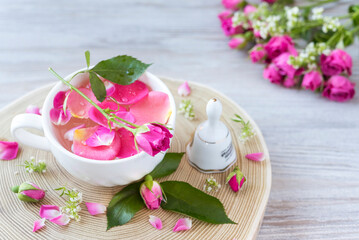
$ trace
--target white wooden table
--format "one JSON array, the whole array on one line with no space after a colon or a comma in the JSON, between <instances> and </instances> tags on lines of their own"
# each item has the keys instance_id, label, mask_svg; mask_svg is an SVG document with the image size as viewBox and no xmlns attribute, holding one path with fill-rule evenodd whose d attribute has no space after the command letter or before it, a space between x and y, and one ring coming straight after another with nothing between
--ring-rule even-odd
<instances>
[{"instance_id":1,"label":"white wooden table","mask_svg":"<svg viewBox=\"0 0 359 240\"><path fill-rule=\"evenodd\" d=\"M263 223L258 239L359 239L359 93L352 101L342 104L329 101L307 91L288 90L271 84L262 78L262 66L252 64L245 53L230 50L220 28L216 15L223 10L219 0L194 0L179 1L114 0L90 1L0 0L0 108L29 91L56 80L47 70L50 65L63 76L85 66L84 51L90 49L93 63L120 54L129 54L147 62L155 63L148 69L155 74L204 83L224 93L241 105L256 121L264 133L271 155L273 174L272 191ZM354 62L352 79L359 83L359 53L358 44L350 49ZM344 6L329 10L336 15L344 14L346 10Z\"/></svg>"}]
</instances>

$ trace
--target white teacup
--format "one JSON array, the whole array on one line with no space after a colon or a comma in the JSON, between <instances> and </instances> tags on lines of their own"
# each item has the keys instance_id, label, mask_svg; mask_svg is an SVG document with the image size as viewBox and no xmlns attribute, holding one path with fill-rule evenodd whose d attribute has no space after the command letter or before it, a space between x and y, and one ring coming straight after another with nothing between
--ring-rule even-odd
<instances>
[{"instance_id":1,"label":"white teacup","mask_svg":"<svg viewBox=\"0 0 359 240\"><path fill-rule=\"evenodd\" d=\"M163 159L165 153L160 153L153 157L144 152L135 155L127 158L109 161L93 160L78 156L67 150L59 143L54 134L49 112L53 105L53 101L54 97L59 91L63 91L68 89L63 83L59 82L50 91L45 100L42 110L42 116L34 114L21 114L14 117L11 126L11 134L21 143L36 148L52 152L58 162L73 176L90 184L109 187L119 185L126 185L141 178L152 171ZM169 97L172 113L167 124L174 129L175 125L176 111L176 106L173 96L168 88L159 78L148 72L147 72L138 79L149 85L152 90L166 92ZM80 74L73 79L71 83L76 86L88 79L88 74ZM44 137L26 131L25 128L33 128L43 130ZM75 73L72 73L64 79L68 80ZM171 129L172 135L174 130Z\"/></svg>"}]
</instances>

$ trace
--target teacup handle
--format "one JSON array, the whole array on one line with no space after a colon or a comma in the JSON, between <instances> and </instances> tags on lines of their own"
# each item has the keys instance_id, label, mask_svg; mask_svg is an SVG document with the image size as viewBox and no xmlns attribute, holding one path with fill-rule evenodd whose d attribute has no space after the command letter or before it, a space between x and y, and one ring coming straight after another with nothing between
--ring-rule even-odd
<instances>
[{"instance_id":1,"label":"teacup handle","mask_svg":"<svg viewBox=\"0 0 359 240\"><path fill-rule=\"evenodd\" d=\"M47 151L50 151L50 145L46 137L40 136L30 132L24 128L32 128L40 130L43 130L42 121L42 117L35 114L27 113L25 114L20 114L14 117L11 124L11 133L14 138L21 143L32 147Z\"/></svg>"}]
</instances>

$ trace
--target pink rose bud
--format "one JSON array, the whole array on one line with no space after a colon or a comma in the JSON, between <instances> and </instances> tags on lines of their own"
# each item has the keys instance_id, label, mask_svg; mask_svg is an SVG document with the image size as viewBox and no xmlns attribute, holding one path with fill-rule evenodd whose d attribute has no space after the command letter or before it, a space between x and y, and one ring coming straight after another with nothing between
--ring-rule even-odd
<instances>
[{"instance_id":1,"label":"pink rose bud","mask_svg":"<svg viewBox=\"0 0 359 240\"><path fill-rule=\"evenodd\" d=\"M306 88L304 89L309 89L312 91L314 91L320 87L323 81L323 78L321 73L317 71L312 71L305 74L302 83L302 87Z\"/></svg>"},{"instance_id":2,"label":"pink rose bud","mask_svg":"<svg viewBox=\"0 0 359 240\"><path fill-rule=\"evenodd\" d=\"M295 76L300 76L303 70L301 69L296 69L291 65L288 62L291 55L293 55L288 52L284 52L286 53L283 53L273 60L273 62L278 69L279 73L283 76L287 76L287 78L292 79L291 81L293 80Z\"/></svg>"},{"instance_id":3,"label":"pink rose bud","mask_svg":"<svg viewBox=\"0 0 359 240\"><path fill-rule=\"evenodd\" d=\"M222 24L221 26L223 31L226 36L232 36L236 34L243 33L243 29L242 26L233 26L232 18L227 18L222 20L221 19Z\"/></svg>"},{"instance_id":4,"label":"pink rose bud","mask_svg":"<svg viewBox=\"0 0 359 240\"><path fill-rule=\"evenodd\" d=\"M241 1L242 0L222 0L222 4L225 8L234 10L238 9L238 6Z\"/></svg>"},{"instance_id":5,"label":"pink rose bud","mask_svg":"<svg viewBox=\"0 0 359 240\"><path fill-rule=\"evenodd\" d=\"M343 72L346 71L349 76L351 75L352 71L352 59L350 55L344 51L340 49L337 49L333 51L327 56L323 53L320 58L321 69L324 75L329 76L338 75Z\"/></svg>"},{"instance_id":6,"label":"pink rose bud","mask_svg":"<svg viewBox=\"0 0 359 240\"><path fill-rule=\"evenodd\" d=\"M152 176L148 175L145 178L145 182L141 184L140 189L140 193L148 209L158 209L160 206L163 196L161 187L159 183L155 181L153 181Z\"/></svg>"},{"instance_id":7,"label":"pink rose bud","mask_svg":"<svg viewBox=\"0 0 359 240\"><path fill-rule=\"evenodd\" d=\"M342 76L338 75L334 76L333 76L326 82L324 90L322 94L325 97L333 101L342 102L348 101L349 100L353 98L355 94L354 83L350 82L350 80Z\"/></svg>"},{"instance_id":8,"label":"pink rose bud","mask_svg":"<svg viewBox=\"0 0 359 240\"><path fill-rule=\"evenodd\" d=\"M278 36L272 37L269 41L264 47L268 55L268 58L271 60L275 58L283 53L287 52L291 54L296 56L297 52L294 47L294 43L291 37L286 35L282 35L284 36Z\"/></svg>"},{"instance_id":9,"label":"pink rose bud","mask_svg":"<svg viewBox=\"0 0 359 240\"><path fill-rule=\"evenodd\" d=\"M249 14L257 11L257 8L249 4L245 6L243 12L244 10L244 14L247 15Z\"/></svg>"},{"instance_id":10,"label":"pink rose bud","mask_svg":"<svg viewBox=\"0 0 359 240\"><path fill-rule=\"evenodd\" d=\"M229 174L226 180L226 183L228 183L234 192L238 192L242 187L246 181L246 177L244 175L239 169L238 167L235 167L233 171Z\"/></svg>"},{"instance_id":11,"label":"pink rose bud","mask_svg":"<svg viewBox=\"0 0 359 240\"><path fill-rule=\"evenodd\" d=\"M137 143L138 147L139 147L145 152L152 156L154 156L160 152L162 151L166 151L170 146L170 140L173 136L168 129L164 126L159 124L153 123L148 123L137 129L137 133L135 135L135 139Z\"/></svg>"},{"instance_id":12,"label":"pink rose bud","mask_svg":"<svg viewBox=\"0 0 359 240\"><path fill-rule=\"evenodd\" d=\"M20 185L21 186L16 186L12 187L12 190L15 194L16 192L18 197L21 201L28 202L38 202L45 197L45 191L41 189L36 184L29 182L25 182Z\"/></svg>"},{"instance_id":13,"label":"pink rose bud","mask_svg":"<svg viewBox=\"0 0 359 240\"><path fill-rule=\"evenodd\" d=\"M247 43L245 38L241 35L237 35L233 37L228 44L230 48L235 49L240 49L244 47Z\"/></svg>"},{"instance_id":14,"label":"pink rose bud","mask_svg":"<svg viewBox=\"0 0 359 240\"><path fill-rule=\"evenodd\" d=\"M273 64L269 64L267 68L264 69L263 76L266 80L267 78L271 83L276 84L281 84L283 79L283 77L279 72L277 67Z\"/></svg>"},{"instance_id":15,"label":"pink rose bud","mask_svg":"<svg viewBox=\"0 0 359 240\"><path fill-rule=\"evenodd\" d=\"M226 19L230 18L232 14L232 12L228 10L226 10L222 12L218 15L218 19L219 18L221 22L225 20Z\"/></svg>"},{"instance_id":16,"label":"pink rose bud","mask_svg":"<svg viewBox=\"0 0 359 240\"><path fill-rule=\"evenodd\" d=\"M250 51L250 57L253 63L260 62L261 62L266 58L267 54L266 50L264 49L264 45L260 44L256 44Z\"/></svg>"}]
</instances>

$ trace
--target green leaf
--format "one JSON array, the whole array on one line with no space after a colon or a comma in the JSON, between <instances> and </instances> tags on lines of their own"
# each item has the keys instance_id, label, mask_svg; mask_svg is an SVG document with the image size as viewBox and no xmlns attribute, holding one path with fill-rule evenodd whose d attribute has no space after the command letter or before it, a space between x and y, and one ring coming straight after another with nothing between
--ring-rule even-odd
<instances>
[{"instance_id":1,"label":"green leaf","mask_svg":"<svg viewBox=\"0 0 359 240\"><path fill-rule=\"evenodd\" d=\"M107 208L107 231L113 227L123 225L131 220L134 215L140 210L144 208L145 206L144 202L140 194L139 189L142 182L136 182L125 187L113 197Z\"/></svg>"},{"instance_id":2,"label":"green leaf","mask_svg":"<svg viewBox=\"0 0 359 240\"><path fill-rule=\"evenodd\" d=\"M95 72L99 75L108 80L115 83L123 85L127 85L132 83L140 77L151 64L146 64L130 56L120 55L121 56L114 57L110 59L99 62L95 67L89 71Z\"/></svg>"},{"instance_id":3,"label":"green leaf","mask_svg":"<svg viewBox=\"0 0 359 240\"><path fill-rule=\"evenodd\" d=\"M184 214L189 216L209 223L218 224L235 224L226 214L224 208L222 204L218 199L203 192L185 182L175 181L167 181L161 183L162 188L167 196L167 202L162 202L161 206L163 209L172 211Z\"/></svg>"},{"instance_id":4,"label":"green leaf","mask_svg":"<svg viewBox=\"0 0 359 240\"><path fill-rule=\"evenodd\" d=\"M184 154L183 152L181 153L166 153L163 160L159 163L156 167L149 175L151 175L154 179L164 177L169 175L176 171Z\"/></svg>"},{"instance_id":5,"label":"green leaf","mask_svg":"<svg viewBox=\"0 0 359 240\"><path fill-rule=\"evenodd\" d=\"M89 71L89 76L90 80L91 88L98 101L102 102L105 100L106 96L106 88L104 84L99 78L96 73L90 72Z\"/></svg>"},{"instance_id":6,"label":"green leaf","mask_svg":"<svg viewBox=\"0 0 359 240\"><path fill-rule=\"evenodd\" d=\"M87 66L88 69L90 65L90 52L87 50L85 53L86 62Z\"/></svg>"}]
</instances>

